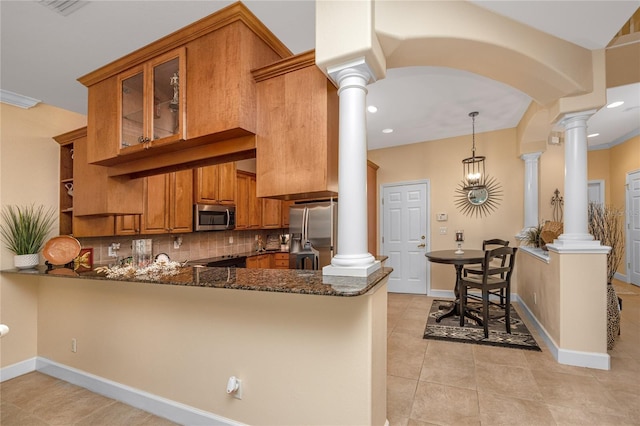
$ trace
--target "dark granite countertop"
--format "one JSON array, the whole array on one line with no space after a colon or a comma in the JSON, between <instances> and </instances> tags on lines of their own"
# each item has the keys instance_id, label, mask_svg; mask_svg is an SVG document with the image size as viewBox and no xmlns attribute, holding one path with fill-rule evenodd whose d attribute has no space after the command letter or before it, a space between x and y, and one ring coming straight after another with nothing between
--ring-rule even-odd
<instances>
[{"instance_id":1,"label":"dark granite countertop","mask_svg":"<svg viewBox=\"0 0 640 426\"><path fill-rule=\"evenodd\" d=\"M115 278L108 278L105 274L94 271L82 272L75 272L70 269L59 268L48 271L46 267L42 266L35 269L27 270L4 270L3 273L45 276L60 278L118 281L196 287L221 288L250 291L259 291L332 296L357 296L367 293L380 283L392 272L392 268L383 267L367 277L323 276L321 271L298 270L260 269L230 268L218 268L194 266L188 266L180 268L177 274L157 277L139 276L127 276Z\"/></svg>"}]
</instances>

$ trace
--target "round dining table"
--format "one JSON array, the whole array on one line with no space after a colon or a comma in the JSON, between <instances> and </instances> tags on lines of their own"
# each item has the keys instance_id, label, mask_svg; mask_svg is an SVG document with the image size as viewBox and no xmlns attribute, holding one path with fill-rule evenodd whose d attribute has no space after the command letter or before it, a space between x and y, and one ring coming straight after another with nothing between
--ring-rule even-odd
<instances>
[{"instance_id":1,"label":"round dining table","mask_svg":"<svg viewBox=\"0 0 640 426\"><path fill-rule=\"evenodd\" d=\"M457 250L443 250L428 252L425 255L430 262L437 263L454 265L456 272L456 280L454 288L455 299L449 311L437 318L435 322L439 322L445 318L454 315L460 315L460 302L459 297L462 278L462 272L464 265L473 264L479 264L484 261L485 253L483 250L473 249L467 249L460 253L456 253ZM476 321L480 319L466 311L464 315Z\"/></svg>"}]
</instances>

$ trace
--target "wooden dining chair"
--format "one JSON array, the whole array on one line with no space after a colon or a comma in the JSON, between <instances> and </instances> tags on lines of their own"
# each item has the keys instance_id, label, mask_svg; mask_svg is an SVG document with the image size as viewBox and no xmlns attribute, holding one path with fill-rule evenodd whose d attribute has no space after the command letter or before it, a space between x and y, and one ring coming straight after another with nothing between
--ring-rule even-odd
<instances>
[{"instance_id":1,"label":"wooden dining chair","mask_svg":"<svg viewBox=\"0 0 640 426\"><path fill-rule=\"evenodd\" d=\"M500 247L505 247L509 246L509 241L495 238L497 239L492 239L484 240L482 244L482 250L484 251ZM469 274L478 275L483 275L483 268L476 265L469 265L463 269L464 277ZM497 290L489 293L492 295L499 298L499 303L500 307L504 307L505 299L504 289L501 288ZM502 256L495 259L492 266L500 267L504 267L505 263L505 257ZM489 270L489 274L493 275L498 273L493 268Z\"/></svg>"},{"instance_id":2,"label":"wooden dining chair","mask_svg":"<svg viewBox=\"0 0 640 426\"><path fill-rule=\"evenodd\" d=\"M510 286L517 248L509 247L501 247L494 249L485 251L485 256L482 263L483 271L482 275L471 275L463 276L460 286L460 307L462 314L468 310L473 310L482 315L482 320L485 338L488 338L488 326L489 320L504 317L506 326L507 333L511 333L510 322ZM491 291L495 291L497 289L503 289L505 294L504 313L496 316L491 317L489 313L489 308L491 304L489 300ZM468 292L469 288L481 289L482 310L481 308L479 313L476 309L469 309L467 302L471 298ZM504 257L504 266L497 267L492 265L492 260L500 257ZM464 315L460 315L460 326L464 327Z\"/></svg>"}]
</instances>

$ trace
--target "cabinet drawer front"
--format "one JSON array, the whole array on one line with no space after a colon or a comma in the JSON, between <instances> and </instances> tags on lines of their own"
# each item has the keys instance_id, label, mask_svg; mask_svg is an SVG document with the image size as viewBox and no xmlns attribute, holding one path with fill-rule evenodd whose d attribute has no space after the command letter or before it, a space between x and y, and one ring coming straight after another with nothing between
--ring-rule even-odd
<instances>
[{"instance_id":1,"label":"cabinet drawer front","mask_svg":"<svg viewBox=\"0 0 640 426\"><path fill-rule=\"evenodd\" d=\"M289 258L289 254L287 253L275 253L275 257L276 261L280 260L287 261L288 263Z\"/></svg>"},{"instance_id":2,"label":"cabinet drawer front","mask_svg":"<svg viewBox=\"0 0 640 426\"><path fill-rule=\"evenodd\" d=\"M287 258L287 260L283 260L277 259L274 262L274 267L277 268L281 268L288 269L289 267L289 262Z\"/></svg>"}]
</instances>

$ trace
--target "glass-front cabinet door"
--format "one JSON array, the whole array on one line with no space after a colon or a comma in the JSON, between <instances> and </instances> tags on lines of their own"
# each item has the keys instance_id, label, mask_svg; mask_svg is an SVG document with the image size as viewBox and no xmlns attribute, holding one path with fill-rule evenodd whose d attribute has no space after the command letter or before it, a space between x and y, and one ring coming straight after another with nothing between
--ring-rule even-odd
<instances>
[{"instance_id":1,"label":"glass-front cabinet door","mask_svg":"<svg viewBox=\"0 0 640 426\"><path fill-rule=\"evenodd\" d=\"M145 114L144 107L144 76L143 67L137 67L121 76L120 91L121 99L120 103L121 111L121 125L120 150L140 144L143 140L145 132L144 125L144 118Z\"/></svg>"},{"instance_id":2,"label":"glass-front cabinet door","mask_svg":"<svg viewBox=\"0 0 640 426\"><path fill-rule=\"evenodd\" d=\"M185 48L180 48L147 62L120 75L119 79L121 92L120 111L121 126L119 151L121 155L152 148L159 145L176 142L185 139L184 131L185 103Z\"/></svg>"}]
</instances>

